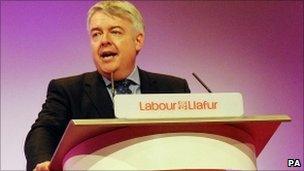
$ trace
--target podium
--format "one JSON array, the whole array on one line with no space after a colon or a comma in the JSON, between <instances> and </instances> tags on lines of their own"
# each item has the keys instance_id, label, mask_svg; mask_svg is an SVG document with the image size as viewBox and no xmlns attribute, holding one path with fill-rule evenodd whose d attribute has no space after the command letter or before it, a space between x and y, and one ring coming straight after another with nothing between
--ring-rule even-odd
<instances>
[{"instance_id":1,"label":"podium","mask_svg":"<svg viewBox=\"0 0 304 171\"><path fill-rule=\"evenodd\" d=\"M51 161L51 170L176 170L189 169L199 170L203 169L226 170L257 170L256 165L256 159L281 123L291 121L291 118L287 115L251 115L239 117L205 118L153 119L97 119L71 120L67 127L63 136L55 152Z\"/></svg>"}]
</instances>

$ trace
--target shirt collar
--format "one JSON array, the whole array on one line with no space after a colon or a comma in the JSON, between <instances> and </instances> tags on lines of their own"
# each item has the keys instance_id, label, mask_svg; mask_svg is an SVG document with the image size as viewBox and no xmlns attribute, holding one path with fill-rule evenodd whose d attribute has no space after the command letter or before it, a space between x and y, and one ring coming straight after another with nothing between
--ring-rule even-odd
<instances>
[{"instance_id":1,"label":"shirt collar","mask_svg":"<svg viewBox=\"0 0 304 171\"><path fill-rule=\"evenodd\" d=\"M140 85L140 81L138 68L139 67L135 66L133 71L132 72L126 79L132 80L136 85ZM102 77L107 87L108 86L111 84L111 81L106 78L103 76Z\"/></svg>"}]
</instances>

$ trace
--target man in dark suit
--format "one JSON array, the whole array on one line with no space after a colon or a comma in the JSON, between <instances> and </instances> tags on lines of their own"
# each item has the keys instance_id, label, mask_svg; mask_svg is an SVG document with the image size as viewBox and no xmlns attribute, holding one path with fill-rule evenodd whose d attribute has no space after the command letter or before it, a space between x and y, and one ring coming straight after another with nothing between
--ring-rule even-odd
<instances>
[{"instance_id":1,"label":"man in dark suit","mask_svg":"<svg viewBox=\"0 0 304 171\"><path fill-rule=\"evenodd\" d=\"M97 71L76 76L52 80L49 84L46 101L43 105L38 117L27 136L25 144L25 153L27 160L27 170L49 170L49 166L51 158L68 123L72 119L109 118L115 118L113 108L112 96L116 93L131 93L135 94L144 93L190 93L186 80L179 78L162 74L158 74L145 71L137 67L135 63L137 54L139 53L143 45L145 36L143 20L141 14L131 3L124 1L104 1L96 3L89 11L88 16L88 27L90 38L93 58ZM123 85L115 90L111 89L111 84L113 80L118 81L113 85Z\"/></svg>"}]
</instances>

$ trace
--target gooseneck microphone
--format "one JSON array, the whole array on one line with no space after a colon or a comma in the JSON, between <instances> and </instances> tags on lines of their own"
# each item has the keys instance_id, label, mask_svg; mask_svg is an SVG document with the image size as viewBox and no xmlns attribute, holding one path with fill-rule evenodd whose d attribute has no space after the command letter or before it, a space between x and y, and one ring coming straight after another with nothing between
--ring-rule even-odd
<instances>
[{"instance_id":1,"label":"gooseneck microphone","mask_svg":"<svg viewBox=\"0 0 304 171\"><path fill-rule=\"evenodd\" d=\"M111 72L111 93L114 100L115 93L115 89L114 80L114 74L115 73Z\"/></svg>"},{"instance_id":2,"label":"gooseneck microphone","mask_svg":"<svg viewBox=\"0 0 304 171\"><path fill-rule=\"evenodd\" d=\"M203 86L209 93L213 93L212 92L208 87L197 75L198 74L193 73L192 74L198 81L202 86L203 84Z\"/></svg>"}]
</instances>

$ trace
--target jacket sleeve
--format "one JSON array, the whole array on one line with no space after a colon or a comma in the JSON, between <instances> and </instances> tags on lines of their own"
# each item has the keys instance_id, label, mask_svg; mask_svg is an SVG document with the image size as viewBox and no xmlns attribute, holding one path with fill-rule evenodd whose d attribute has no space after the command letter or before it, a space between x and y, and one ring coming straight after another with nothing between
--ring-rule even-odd
<instances>
[{"instance_id":1,"label":"jacket sleeve","mask_svg":"<svg viewBox=\"0 0 304 171\"><path fill-rule=\"evenodd\" d=\"M188 84L186 80L184 80L184 92L186 93L190 93L191 92L189 88Z\"/></svg>"},{"instance_id":2,"label":"jacket sleeve","mask_svg":"<svg viewBox=\"0 0 304 171\"><path fill-rule=\"evenodd\" d=\"M26 138L24 148L25 154L27 161L27 170L33 170L37 163L45 161L50 161L53 154L69 121L71 117L67 115L70 113L70 106L67 92L64 90L63 85L59 86L61 85L53 79L49 84L47 94L46 102L42 105L42 109L37 118L35 122L32 126Z\"/></svg>"}]
</instances>

